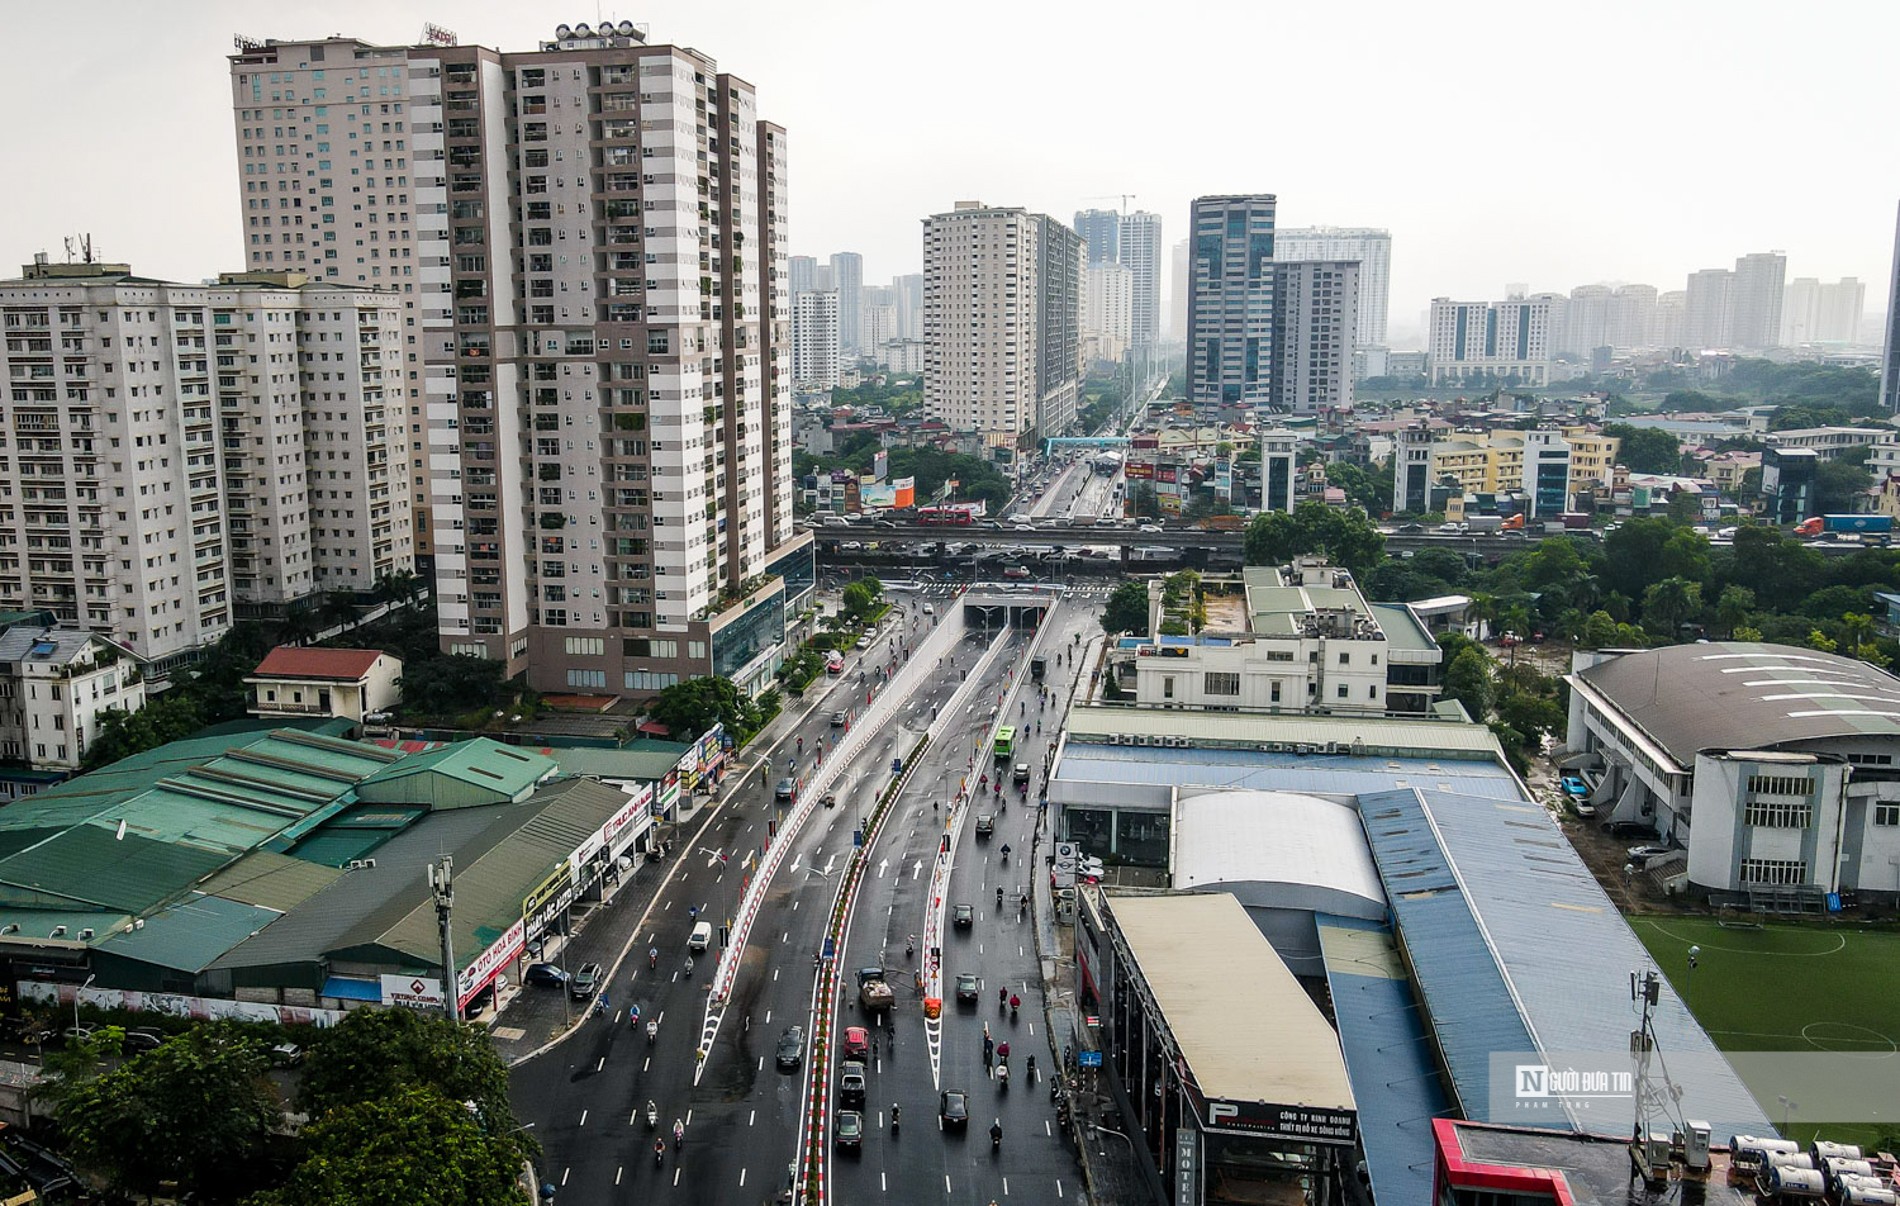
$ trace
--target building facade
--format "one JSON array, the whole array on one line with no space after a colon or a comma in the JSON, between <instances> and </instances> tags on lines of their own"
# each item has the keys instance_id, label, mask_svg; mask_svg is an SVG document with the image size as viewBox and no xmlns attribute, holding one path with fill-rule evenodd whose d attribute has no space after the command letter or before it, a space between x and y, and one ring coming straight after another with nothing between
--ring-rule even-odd
<instances>
[{"instance_id":1,"label":"building facade","mask_svg":"<svg viewBox=\"0 0 1900 1206\"><path fill-rule=\"evenodd\" d=\"M1162 268L1162 223L1159 215L1142 210L1122 216L1119 234L1119 262L1129 270L1131 277L1131 347L1137 354L1146 355L1160 340L1160 284Z\"/></svg>"},{"instance_id":2,"label":"building facade","mask_svg":"<svg viewBox=\"0 0 1900 1206\"><path fill-rule=\"evenodd\" d=\"M223 637L241 604L273 609L328 589L371 590L382 577L414 569L407 425L387 383L404 364L403 301L395 293L282 272L234 273L215 285L174 284L134 276L126 265L37 263L0 287L14 444L0 488L18 502L0 505L0 610L51 610L59 621L110 635L161 668Z\"/></svg>"},{"instance_id":3,"label":"building facade","mask_svg":"<svg viewBox=\"0 0 1900 1206\"><path fill-rule=\"evenodd\" d=\"M838 386L840 359L839 296L836 290L814 291L799 293L793 301L793 382L795 390L831 390Z\"/></svg>"},{"instance_id":4,"label":"building facade","mask_svg":"<svg viewBox=\"0 0 1900 1206\"><path fill-rule=\"evenodd\" d=\"M506 52L475 46L418 46L409 58L419 204L425 203L418 248L432 268L421 305L437 538L438 609L444 650L499 660L537 689L646 694L695 675L721 674L752 690L768 679L783 642L783 581L767 572L792 542L786 133L760 117L753 87L694 49L646 44L636 26L562 27L534 51Z\"/></svg>"},{"instance_id":5,"label":"building facade","mask_svg":"<svg viewBox=\"0 0 1900 1206\"><path fill-rule=\"evenodd\" d=\"M145 705L146 687L139 660L129 649L97 633L69 627L46 628L21 624L0 633L0 757L40 771L77 772L92 741L98 737L101 713L113 710L135 713ZM12 780L0 771L0 781L12 791Z\"/></svg>"},{"instance_id":6,"label":"building facade","mask_svg":"<svg viewBox=\"0 0 1900 1206\"><path fill-rule=\"evenodd\" d=\"M1757 351L1779 346L1782 327L1782 310L1785 288L1786 256L1780 252L1746 254L1736 261L1733 277L1732 342L1736 348Z\"/></svg>"},{"instance_id":7,"label":"building facade","mask_svg":"<svg viewBox=\"0 0 1900 1206\"><path fill-rule=\"evenodd\" d=\"M1897 214L1895 238L1889 289L1889 299L1885 321L1885 334L1881 363L1881 399L1883 408L1890 413L1900 414L1900 214Z\"/></svg>"},{"instance_id":8,"label":"building facade","mask_svg":"<svg viewBox=\"0 0 1900 1206\"><path fill-rule=\"evenodd\" d=\"M1087 256L1081 238L1073 231L1048 215L1038 215L1036 301L1037 359L1035 431L1039 439L1068 434L1075 423L1082 381L1088 364L1083 325L1087 296Z\"/></svg>"},{"instance_id":9,"label":"building facade","mask_svg":"<svg viewBox=\"0 0 1900 1206\"><path fill-rule=\"evenodd\" d=\"M1306 260L1273 264L1272 380L1274 406L1284 412L1303 415L1351 408L1354 394L1353 358L1361 264L1355 261Z\"/></svg>"},{"instance_id":10,"label":"building facade","mask_svg":"<svg viewBox=\"0 0 1900 1206\"><path fill-rule=\"evenodd\" d=\"M1116 210L1088 209L1075 212L1073 229L1087 243L1090 268L1100 265L1119 263L1119 237L1121 214Z\"/></svg>"},{"instance_id":11,"label":"building facade","mask_svg":"<svg viewBox=\"0 0 1900 1206\"><path fill-rule=\"evenodd\" d=\"M248 270L293 273L318 281L388 290L401 295L403 336L385 388L392 417L405 427L407 454L400 466L409 500L416 556L427 569L433 540L418 305L422 273L418 254L416 174L412 166L417 130L408 111L413 80L406 47L377 46L341 36L317 40L269 40L228 56Z\"/></svg>"},{"instance_id":12,"label":"building facade","mask_svg":"<svg viewBox=\"0 0 1900 1206\"><path fill-rule=\"evenodd\" d=\"M1276 231L1276 258L1283 261L1355 261L1359 264L1354 330L1357 346L1383 347L1387 344L1391 250L1391 236L1387 230L1372 228L1317 227L1286 228Z\"/></svg>"},{"instance_id":13,"label":"building facade","mask_svg":"<svg viewBox=\"0 0 1900 1206\"><path fill-rule=\"evenodd\" d=\"M1187 359L1189 396L1192 401L1221 404L1268 405L1273 404L1274 226L1277 198L1265 194L1201 197L1193 202Z\"/></svg>"},{"instance_id":14,"label":"building facade","mask_svg":"<svg viewBox=\"0 0 1900 1206\"><path fill-rule=\"evenodd\" d=\"M1085 309L1085 330L1089 345L1089 360L1118 362L1127 354L1132 338L1131 314L1132 278L1126 266L1111 262L1090 263L1087 272L1087 303Z\"/></svg>"},{"instance_id":15,"label":"building facade","mask_svg":"<svg viewBox=\"0 0 1900 1206\"><path fill-rule=\"evenodd\" d=\"M817 271L818 267L815 257L807 256L790 256L788 263L789 297L794 304L798 296L816 288Z\"/></svg>"},{"instance_id":16,"label":"building facade","mask_svg":"<svg viewBox=\"0 0 1900 1206\"><path fill-rule=\"evenodd\" d=\"M1734 275L1730 270L1711 268L1689 274L1685 295L1684 332L1684 346L1695 350L1728 348L1734 339Z\"/></svg>"},{"instance_id":17,"label":"building facade","mask_svg":"<svg viewBox=\"0 0 1900 1206\"><path fill-rule=\"evenodd\" d=\"M839 323L841 347L846 354L855 357L862 352L863 263L861 254L841 251L830 256L831 281L824 287L835 289L839 296Z\"/></svg>"},{"instance_id":18,"label":"building facade","mask_svg":"<svg viewBox=\"0 0 1900 1206\"><path fill-rule=\"evenodd\" d=\"M1190 241L1184 239L1174 244L1172 251L1170 312L1169 316L1168 335L1170 341L1177 344L1186 343L1190 292L1190 266L1191 262Z\"/></svg>"},{"instance_id":19,"label":"building facade","mask_svg":"<svg viewBox=\"0 0 1900 1206\"><path fill-rule=\"evenodd\" d=\"M1432 384L1480 379L1516 380L1525 385L1548 385L1553 352L1552 339L1553 311L1551 299L1515 297L1502 302L1456 302L1446 298L1433 299L1430 310L1428 351Z\"/></svg>"}]
</instances>

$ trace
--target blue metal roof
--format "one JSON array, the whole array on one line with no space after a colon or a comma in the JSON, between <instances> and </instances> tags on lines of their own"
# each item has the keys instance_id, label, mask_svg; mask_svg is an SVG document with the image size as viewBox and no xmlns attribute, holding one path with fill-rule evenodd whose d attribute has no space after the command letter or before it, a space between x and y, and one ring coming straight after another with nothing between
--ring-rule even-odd
<instances>
[{"instance_id":1,"label":"blue metal roof","mask_svg":"<svg viewBox=\"0 0 1900 1206\"><path fill-rule=\"evenodd\" d=\"M1389 927L1364 920L1322 915L1317 918L1334 1018L1356 1101L1362 1146L1375 1202L1422 1203L1432 1200L1435 1151L1432 1118L1449 1115L1450 1109L1409 980L1396 955Z\"/></svg>"},{"instance_id":2,"label":"blue metal roof","mask_svg":"<svg viewBox=\"0 0 1900 1206\"><path fill-rule=\"evenodd\" d=\"M345 1000L357 1000L371 1002L380 1002L381 996L380 981L369 981L335 976L331 976L325 980L320 993L321 997Z\"/></svg>"},{"instance_id":3,"label":"blue metal roof","mask_svg":"<svg viewBox=\"0 0 1900 1206\"><path fill-rule=\"evenodd\" d=\"M1362 794L1361 813L1402 944L1407 951L1427 1017L1443 1057L1462 1117L1489 1121L1491 1052L1538 1050L1476 916L1440 843L1418 791L1409 789Z\"/></svg>"},{"instance_id":4,"label":"blue metal roof","mask_svg":"<svg viewBox=\"0 0 1900 1206\"><path fill-rule=\"evenodd\" d=\"M1057 766L1058 781L1135 783L1168 786L1183 784L1250 789L1349 794L1386 791L1396 787L1430 788L1495 799L1520 799L1516 783L1507 770L1493 763L1470 759L1355 757L1340 755L1302 756L1298 754L1203 748L1121 747L1070 742Z\"/></svg>"}]
</instances>

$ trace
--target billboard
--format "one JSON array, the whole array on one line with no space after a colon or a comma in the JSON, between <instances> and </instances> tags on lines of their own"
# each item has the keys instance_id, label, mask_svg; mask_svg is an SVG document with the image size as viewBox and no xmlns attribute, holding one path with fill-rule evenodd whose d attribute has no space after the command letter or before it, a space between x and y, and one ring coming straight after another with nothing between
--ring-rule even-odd
<instances>
[{"instance_id":1,"label":"billboard","mask_svg":"<svg viewBox=\"0 0 1900 1206\"><path fill-rule=\"evenodd\" d=\"M874 453L873 464L870 477L873 482L882 483L888 475L888 450L881 448Z\"/></svg>"},{"instance_id":2,"label":"billboard","mask_svg":"<svg viewBox=\"0 0 1900 1206\"><path fill-rule=\"evenodd\" d=\"M895 492L894 507L901 509L908 509L915 506L915 477L905 477L896 479L892 482Z\"/></svg>"},{"instance_id":3,"label":"billboard","mask_svg":"<svg viewBox=\"0 0 1900 1206\"><path fill-rule=\"evenodd\" d=\"M381 974L380 979L380 1003L384 1005L398 1005L414 1009L440 1011L445 1003L442 980L416 975L399 975Z\"/></svg>"},{"instance_id":4,"label":"billboard","mask_svg":"<svg viewBox=\"0 0 1900 1206\"><path fill-rule=\"evenodd\" d=\"M861 506L885 509L908 509L915 506L914 478L903 478L887 483L860 483L859 494Z\"/></svg>"},{"instance_id":5,"label":"billboard","mask_svg":"<svg viewBox=\"0 0 1900 1206\"><path fill-rule=\"evenodd\" d=\"M1124 476L1128 479L1145 479L1152 480L1155 475L1155 468L1153 462L1129 460L1124 467Z\"/></svg>"}]
</instances>

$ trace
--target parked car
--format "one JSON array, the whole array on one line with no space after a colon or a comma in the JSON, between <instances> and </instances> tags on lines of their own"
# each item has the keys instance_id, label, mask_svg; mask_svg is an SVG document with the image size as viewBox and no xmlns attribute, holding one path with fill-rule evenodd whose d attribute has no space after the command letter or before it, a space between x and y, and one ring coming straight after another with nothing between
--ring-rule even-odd
<instances>
[{"instance_id":1,"label":"parked car","mask_svg":"<svg viewBox=\"0 0 1900 1206\"><path fill-rule=\"evenodd\" d=\"M842 1109L837 1112L834 1131L836 1145L841 1149L854 1152L861 1151L863 1136L863 1121L862 1114L855 1110Z\"/></svg>"},{"instance_id":2,"label":"parked car","mask_svg":"<svg viewBox=\"0 0 1900 1206\"><path fill-rule=\"evenodd\" d=\"M1659 859L1671 853L1673 848L1666 845L1647 844L1628 848L1627 855L1629 862L1639 870L1644 869L1650 861Z\"/></svg>"},{"instance_id":3,"label":"parked car","mask_svg":"<svg viewBox=\"0 0 1900 1206\"><path fill-rule=\"evenodd\" d=\"M305 1049L299 1044L287 1041L271 1047L270 1062L275 1068L292 1068L302 1064L306 1054Z\"/></svg>"},{"instance_id":4,"label":"parked car","mask_svg":"<svg viewBox=\"0 0 1900 1206\"><path fill-rule=\"evenodd\" d=\"M958 928L973 928L974 912L973 905L966 903L960 903L953 906L953 927Z\"/></svg>"},{"instance_id":5,"label":"parked car","mask_svg":"<svg viewBox=\"0 0 1900 1206\"><path fill-rule=\"evenodd\" d=\"M956 1129L966 1131L969 1119L968 1096L966 1091L959 1089L946 1089L941 1092L939 1115L941 1124L945 1130Z\"/></svg>"},{"instance_id":6,"label":"parked car","mask_svg":"<svg viewBox=\"0 0 1900 1206\"><path fill-rule=\"evenodd\" d=\"M1029 569L1021 564L1010 564L1003 567L1002 576L1009 579L1028 579L1031 575Z\"/></svg>"},{"instance_id":7,"label":"parked car","mask_svg":"<svg viewBox=\"0 0 1900 1206\"><path fill-rule=\"evenodd\" d=\"M123 1043L124 1050L129 1054L136 1054L154 1050L165 1042L169 1036L163 1031L154 1027L138 1027L127 1030Z\"/></svg>"},{"instance_id":8,"label":"parked car","mask_svg":"<svg viewBox=\"0 0 1900 1206\"><path fill-rule=\"evenodd\" d=\"M782 1033L776 1048L776 1065L780 1071L794 1071L800 1068L804 1057L805 1037L801 1027L793 1026L786 1028Z\"/></svg>"},{"instance_id":9,"label":"parked car","mask_svg":"<svg viewBox=\"0 0 1900 1206\"><path fill-rule=\"evenodd\" d=\"M873 637L868 634L860 636L855 643L855 648L860 651L868 650L873 643Z\"/></svg>"},{"instance_id":10,"label":"parked car","mask_svg":"<svg viewBox=\"0 0 1900 1206\"><path fill-rule=\"evenodd\" d=\"M530 965L523 976L524 984L540 987L564 987L570 978L568 974L556 965L544 962Z\"/></svg>"},{"instance_id":11,"label":"parked car","mask_svg":"<svg viewBox=\"0 0 1900 1206\"><path fill-rule=\"evenodd\" d=\"M600 986L604 970L599 962L590 962L582 965L571 977L568 987L573 998L583 1000L591 998Z\"/></svg>"},{"instance_id":12,"label":"parked car","mask_svg":"<svg viewBox=\"0 0 1900 1206\"><path fill-rule=\"evenodd\" d=\"M65 1042L69 1044L92 1039L100 1029L95 1023L81 1022L66 1027L61 1031L61 1035Z\"/></svg>"},{"instance_id":13,"label":"parked car","mask_svg":"<svg viewBox=\"0 0 1900 1206\"><path fill-rule=\"evenodd\" d=\"M1560 788L1565 794L1573 796L1584 796L1588 794L1588 789L1586 783L1578 774L1564 774L1560 780Z\"/></svg>"},{"instance_id":14,"label":"parked car","mask_svg":"<svg viewBox=\"0 0 1900 1206\"><path fill-rule=\"evenodd\" d=\"M961 1002L974 1004L977 1000L979 993L979 977L972 973L959 973L955 978L955 989L957 1000Z\"/></svg>"}]
</instances>

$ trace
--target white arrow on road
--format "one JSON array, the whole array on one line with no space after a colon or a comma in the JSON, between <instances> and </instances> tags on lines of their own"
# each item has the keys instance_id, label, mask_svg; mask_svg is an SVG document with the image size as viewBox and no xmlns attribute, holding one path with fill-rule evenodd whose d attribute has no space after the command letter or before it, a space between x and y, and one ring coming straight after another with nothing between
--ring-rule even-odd
<instances>
[{"instance_id":1,"label":"white arrow on road","mask_svg":"<svg viewBox=\"0 0 1900 1206\"><path fill-rule=\"evenodd\" d=\"M831 874L837 858L835 853L829 857L827 862L820 874L827 876Z\"/></svg>"},{"instance_id":2,"label":"white arrow on road","mask_svg":"<svg viewBox=\"0 0 1900 1206\"><path fill-rule=\"evenodd\" d=\"M884 858L878 865L878 876L881 880L889 864L889 858Z\"/></svg>"}]
</instances>

